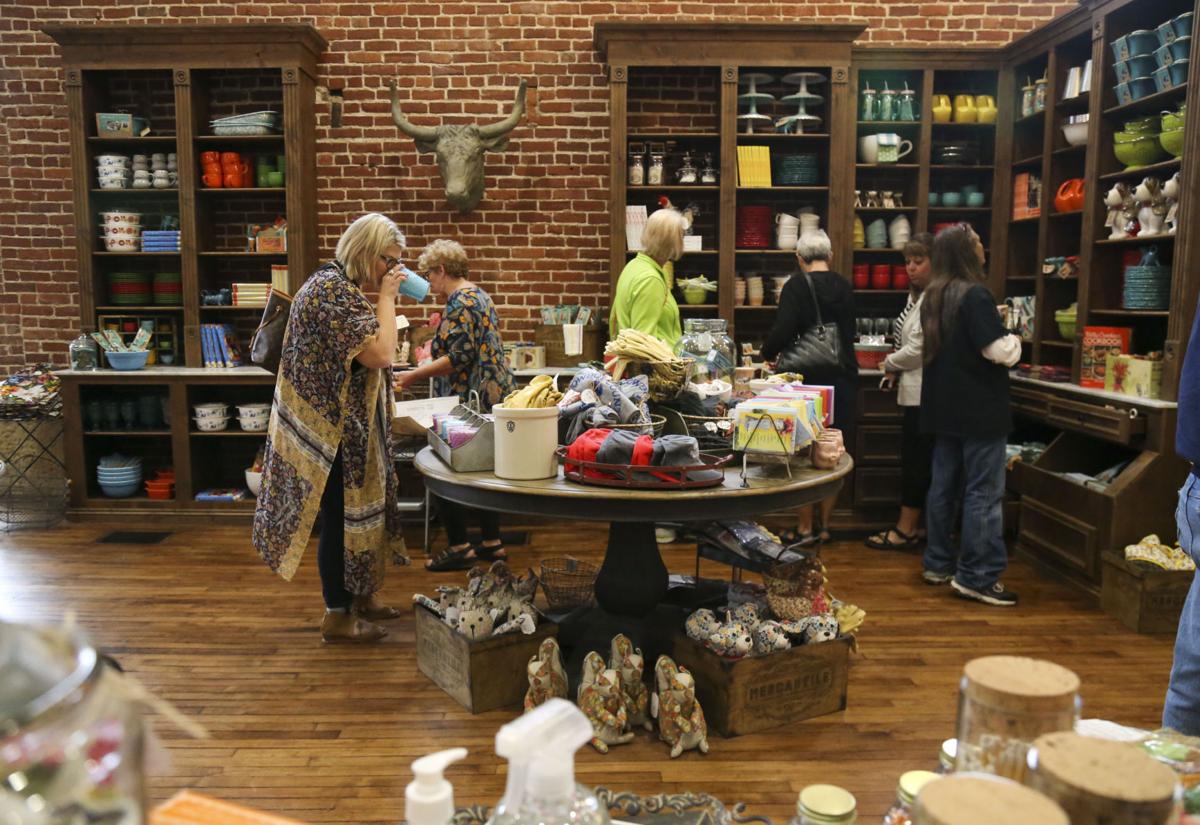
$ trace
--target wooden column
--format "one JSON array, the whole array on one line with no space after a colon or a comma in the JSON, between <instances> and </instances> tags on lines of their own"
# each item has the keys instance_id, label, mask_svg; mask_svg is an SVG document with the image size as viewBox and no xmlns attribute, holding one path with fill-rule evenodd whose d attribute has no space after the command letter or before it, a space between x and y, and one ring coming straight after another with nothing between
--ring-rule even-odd
<instances>
[{"instance_id":1,"label":"wooden column","mask_svg":"<svg viewBox=\"0 0 1200 825\"><path fill-rule=\"evenodd\" d=\"M625 232L627 127L628 70L627 65L611 65L609 72L610 104L610 188L609 202L610 222L610 282L609 299L610 309L615 292L617 280L625 264L626 241Z\"/></svg>"},{"instance_id":2,"label":"wooden column","mask_svg":"<svg viewBox=\"0 0 1200 825\"><path fill-rule=\"evenodd\" d=\"M65 86L68 108L68 131L71 166L73 170L85 170L72 175L72 194L76 231L75 241L77 268L79 276L79 315L82 329L87 331L96 330L95 307L95 277L93 265L94 232L84 230L95 226L91 214L89 187L92 179L87 148L87 135L92 131L87 121L83 75L79 68L70 68L66 71Z\"/></svg>"}]
</instances>

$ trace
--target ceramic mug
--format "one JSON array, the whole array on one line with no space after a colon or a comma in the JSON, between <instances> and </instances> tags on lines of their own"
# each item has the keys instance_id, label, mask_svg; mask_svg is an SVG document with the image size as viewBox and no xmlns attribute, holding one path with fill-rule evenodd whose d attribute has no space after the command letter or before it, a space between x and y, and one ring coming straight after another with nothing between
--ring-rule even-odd
<instances>
[{"instance_id":1,"label":"ceramic mug","mask_svg":"<svg viewBox=\"0 0 1200 825\"><path fill-rule=\"evenodd\" d=\"M201 153L201 160L203 165L218 165L220 161L220 153L215 151L206 151Z\"/></svg>"},{"instance_id":2,"label":"ceramic mug","mask_svg":"<svg viewBox=\"0 0 1200 825\"><path fill-rule=\"evenodd\" d=\"M242 185L242 177L240 171L228 169L227 167L222 179L224 188L240 188Z\"/></svg>"},{"instance_id":3,"label":"ceramic mug","mask_svg":"<svg viewBox=\"0 0 1200 825\"><path fill-rule=\"evenodd\" d=\"M222 176L218 173L212 173L206 172L202 177L205 186L212 188L222 188Z\"/></svg>"},{"instance_id":4,"label":"ceramic mug","mask_svg":"<svg viewBox=\"0 0 1200 825\"><path fill-rule=\"evenodd\" d=\"M901 138L897 133L881 133L872 135L863 136L859 138L859 152L861 162L868 164L895 163L913 151L913 142Z\"/></svg>"},{"instance_id":5,"label":"ceramic mug","mask_svg":"<svg viewBox=\"0 0 1200 825\"><path fill-rule=\"evenodd\" d=\"M227 151L220 154L220 160L222 165L227 167L231 165L238 165L241 161L240 153Z\"/></svg>"}]
</instances>

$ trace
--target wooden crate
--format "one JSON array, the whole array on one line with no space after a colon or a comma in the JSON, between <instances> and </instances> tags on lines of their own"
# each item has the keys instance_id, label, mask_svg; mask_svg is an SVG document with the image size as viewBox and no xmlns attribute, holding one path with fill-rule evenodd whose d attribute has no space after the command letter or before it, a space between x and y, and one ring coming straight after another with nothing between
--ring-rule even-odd
<instances>
[{"instance_id":1,"label":"wooden crate","mask_svg":"<svg viewBox=\"0 0 1200 825\"><path fill-rule=\"evenodd\" d=\"M473 714L521 704L528 687L526 664L536 652L542 640L557 633L557 624L543 620L532 635L513 633L478 641L470 641L444 623L430 610L420 605L415 605L415 627L419 670Z\"/></svg>"},{"instance_id":2,"label":"wooden crate","mask_svg":"<svg viewBox=\"0 0 1200 825\"><path fill-rule=\"evenodd\" d=\"M720 657L680 631L674 638L674 660L694 673L697 686L697 694L710 727L729 737L765 730L846 709L850 638L844 637L830 642L800 646L768 656L731 660Z\"/></svg>"},{"instance_id":3,"label":"wooden crate","mask_svg":"<svg viewBox=\"0 0 1200 825\"><path fill-rule=\"evenodd\" d=\"M1125 560L1121 554L1104 553L1103 558L1103 574L1101 601L1104 610L1135 632L1147 634L1176 632L1181 611L1195 574L1189 571L1148 570Z\"/></svg>"},{"instance_id":4,"label":"wooden crate","mask_svg":"<svg viewBox=\"0 0 1200 825\"><path fill-rule=\"evenodd\" d=\"M589 325L583 328L582 354L575 356L566 356L561 325L548 324L538 324L535 328L535 344L545 348L545 364L549 367L572 367L584 362L602 360L606 335L604 329L597 325Z\"/></svg>"}]
</instances>

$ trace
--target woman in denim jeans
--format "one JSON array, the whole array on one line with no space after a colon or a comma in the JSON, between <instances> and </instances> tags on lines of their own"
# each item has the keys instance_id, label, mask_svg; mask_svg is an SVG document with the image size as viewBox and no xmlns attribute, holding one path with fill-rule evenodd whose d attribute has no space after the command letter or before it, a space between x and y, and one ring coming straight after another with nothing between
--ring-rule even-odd
<instances>
[{"instance_id":1,"label":"woman in denim jeans","mask_svg":"<svg viewBox=\"0 0 1200 825\"><path fill-rule=\"evenodd\" d=\"M1018 598L998 581L1007 566L1001 507L1005 481L1005 447L1011 424L1008 369L1020 359L1021 340L1004 329L993 297L983 284L984 247L970 225L960 224L938 233L932 248L933 280L926 292L921 311L924 346L924 365L921 402L921 431L935 437L932 480L927 501L928 539L923 561L923 580L931 584L949 584L960 596L996 606L1013 606ZM960 501L963 509L960 545L953 544L951 536Z\"/></svg>"}]
</instances>

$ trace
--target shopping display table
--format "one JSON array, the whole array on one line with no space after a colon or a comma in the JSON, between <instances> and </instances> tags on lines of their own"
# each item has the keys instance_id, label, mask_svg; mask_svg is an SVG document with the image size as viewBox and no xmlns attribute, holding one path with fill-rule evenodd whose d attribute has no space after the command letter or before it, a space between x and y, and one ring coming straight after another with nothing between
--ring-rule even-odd
<instances>
[{"instance_id":1,"label":"shopping display table","mask_svg":"<svg viewBox=\"0 0 1200 825\"><path fill-rule=\"evenodd\" d=\"M743 480L741 463L730 463L720 487L685 490L644 490L585 485L563 479L561 468L556 479L517 481L497 478L492 472L457 473L428 448L419 451L414 464L424 477L426 486L433 494L466 506L512 514L559 519L572 522L609 522L607 551L594 587L598 607L577 611L563 622L559 640L572 650L569 660L580 660L589 648L607 652L608 641L616 632L624 632L645 649L648 663L652 654L667 650L667 637L675 624L671 611L662 609L668 586L668 574L655 539L654 522L689 522L754 517L771 512L812 504L837 493L854 464L847 454L833 470L817 470L805 465L789 467L776 463L750 464Z\"/></svg>"}]
</instances>

